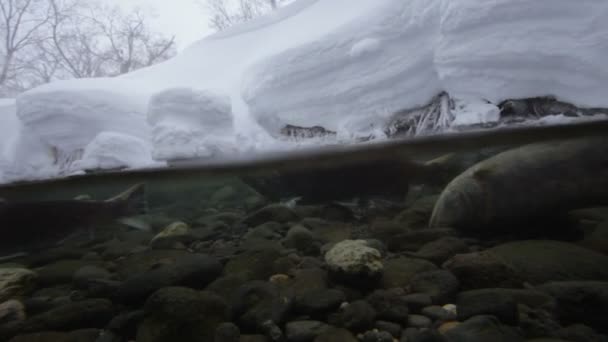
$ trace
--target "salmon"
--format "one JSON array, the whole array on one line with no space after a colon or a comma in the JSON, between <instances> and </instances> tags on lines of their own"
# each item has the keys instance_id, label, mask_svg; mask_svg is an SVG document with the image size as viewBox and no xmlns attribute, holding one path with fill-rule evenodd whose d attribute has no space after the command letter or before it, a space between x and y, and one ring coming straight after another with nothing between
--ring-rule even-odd
<instances>
[{"instance_id":1,"label":"salmon","mask_svg":"<svg viewBox=\"0 0 608 342\"><path fill-rule=\"evenodd\" d=\"M549 218L558 216L570 210L605 204L608 200L608 136L600 136L531 144L508 150L475 164L451 181L444 189L434 207L429 226L433 228L440 227L452 227L464 231L487 231L495 229L529 229L532 222L534 218L542 217Z\"/></svg>"},{"instance_id":2,"label":"salmon","mask_svg":"<svg viewBox=\"0 0 608 342\"><path fill-rule=\"evenodd\" d=\"M114 222L122 218L145 213L147 209L146 197L144 184L140 183L133 186L121 193L106 200L77 199L38 201L8 201L0 200L0 256L18 252L24 252L24 249L38 249L53 246L67 237L80 232L92 232L96 227Z\"/></svg>"}]
</instances>

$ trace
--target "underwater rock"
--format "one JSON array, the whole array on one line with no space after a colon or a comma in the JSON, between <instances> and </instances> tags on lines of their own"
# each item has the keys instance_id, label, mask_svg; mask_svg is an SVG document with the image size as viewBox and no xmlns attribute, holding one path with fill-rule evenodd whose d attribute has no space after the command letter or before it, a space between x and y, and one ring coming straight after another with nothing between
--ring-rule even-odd
<instances>
[{"instance_id":1,"label":"underwater rock","mask_svg":"<svg viewBox=\"0 0 608 342\"><path fill-rule=\"evenodd\" d=\"M247 274L249 279L265 280L276 273L272 266L275 260L279 258L282 254L280 249L272 246L264 246L248 250L230 259L226 264L224 268L224 274L229 275L242 273Z\"/></svg>"},{"instance_id":2,"label":"underwater rock","mask_svg":"<svg viewBox=\"0 0 608 342\"><path fill-rule=\"evenodd\" d=\"M60 284L66 284L72 282L75 272L86 266L90 266L91 262L80 260L59 260L36 270L39 276L39 281L42 286L48 287Z\"/></svg>"},{"instance_id":3,"label":"underwater rock","mask_svg":"<svg viewBox=\"0 0 608 342\"><path fill-rule=\"evenodd\" d=\"M582 323L587 325L603 333L608 333L608 329L605 318L608 317L608 282L594 281L565 281L563 282L552 282L544 284L538 287L539 290L552 296L557 300L557 311L560 321L565 324Z\"/></svg>"},{"instance_id":4,"label":"underwater rock","mask_svg":"<svg viewBox=\"0 0 608 342\"><path fill-rule=\"evenodd\" d=\"M424 293L429 295L435 304L444 304L454 297L459 287L459 281L451 272L444 270L437 270L433 271L430 271L419 273L413 276L408 287L414 292L419 293Z\"/></svg>"},{"instance_id":5,"label":"underwater rock","mask_svg":"<svg viewBox=\"0 0 608 342\"><path fill-rule=\"evenodd\" d=\"M283 242L286 247L290 248L294 248L301 252L306 252L311 250L314 238L312 232L305 227L301 225L295 225L290 228Z\"/></svg>"},{"instance_id":6,"label":"underwater rock","mask_svg":"<svg viewBox=\"0 0 608 342\"><path fill-rule=\"evenodd\" d=\"M167 287L159 290L149 297L145 304L146 317L138 327L136 340L140 342L158 342L171 341L194 342L204 342L213 341L215 330L220 324L228 319L228 306L224 300L211 292L194 290L189 288L179 287Z\"/></svg>"},{"instance_id":7,"label":"underwater rock","mask_svg":"<svg viewBox=\"0 0 608 342\"><path fill-rule=\"evenodd\" d=\"M346 299L345 293L337 289L317 289L315 290L310 290L299 295L296 295L294 301L294 310L300 313L313 316L318 315L322 315L337 309Z\"/></svg>"},{"instance_id":8,"label":"underwater rock","mask_svg":"<svg viewBox=\"0 0 608 342\"><path fill-rule=\"evenodd\" d=\"M603 221L595 226L590 234L589 234L582 240L577 242L582 246L604 254L608 254L608 221Z\"/></svg>"},{"instance_id":9,"label":"underwater rock","mask_svg":"<svg viewBox=\"0 0 608 342\"><path fill-rule=\"evenodd\" d=\"M325 260L328 265L330 272L335 276L339 278L358 279L364 280L369 279L375 279L381 276L383 269L383 265L381 259L381 253L377 249L371 248L365 240L345 240L333 246L325 255Z\"/></svg>"},{"instance_id":10,"label":"underwater rock","mask_svg":"<svg viewBox=\"0 0 608 342\"><path fill-rule=\"evenodd\" d=\"M409 313L409 304L406 299L402 290L393 289L391 290L376 290L369 295L366 299L375 310L377 314L377 318L383 320L401 324L406 321Z\"/></svg>"},{"instance_id":11,"label":"underwater rock","mask_svg":"<svg viewBox=\"0 0 608 342\"><path fill-rule=\"evenodd\" d=\"M73 282L76 287L86 288L88 284L92 281L99 280L109 280L113 278L113 275L108 271L106 269L95 266L89 266L91 265L82 267L75 272L73 276Z\"/></svg>"},{"instance_id":12,"label":"underwater rock","mask_svg":"<svg viewBox=\"0 0 608 342\"><path fill-rule=\"evenodd\" d=\"M388 249L395 252L404 251L418 251L424 244L435 241L446 236L452 236L456 234L456 231L450 228L442 228L430 229L426 229L410 230L393 236L387 243Z\"/></svg>"},{"instance_id":13,"label":"underwater rock","mask_svg":"<svg viewBox=\"0 0 608 342\"><path fill-rule=\"evenodd\" d=\"M221 274L222 266L219 261L212 257L201 255L191 254L174 260L174 262L128 278L118 289L115 295L117 299L124 303L138 303L143 301L150 295L161 288L171 286L188 286L199 289L203 288Z\"/></svg>"},{"instance_id":14,"label":"underwater rock","mask_svg":"<svg viewBox=\"0 0 608 342\"><path fill-rule=\"evenodd\" d=\"M341 319L343 326L353 331L358 332L372 328L377 314L375 310L367 301L361 300L356 300L346 305L341 314Z\"/></svg>"},{"instance_id":15,"label":"underwater rock","mask_svg":"<svg viewBox=\"0 0 608 342\"><path fill-rule=\"evenodd\" d=\"M409 327L422 328L427 328L431 326L433 321L429 318L425 316L417 314L411 314L410 316L409 314L407 321L407 326Z\"/></svg>"},{"instance_id":16,"label":"underwater rock","mask_svg":"<svg viewBox=\"0 0 608 342\"><path fill-rule=\"evenodd\" d=\"M445 309L441 306L437 305L433 305L431 306L425 307L421 310L421 314L433 320L439 320L444 321L449 320L453 320L457 319L457 315L454 314Z\"/></svg>"},{"instance_id":17,"label":"underwater rock","mask_svg":"<svg viewBox=\"0 0 608 342\"><path fill-rule=\"evenodd\" d=\"M437 240L424 244L416 253L407 253L407 255L417 258L428 260L436 264L441 264L451 257L459 253L464 253L469 250L468 245L462 240L458 238L449 236L447 237L443 237Z\"/></svg>"},{"instance_id":18,"label":"underwater rock","mask_svg":"<svg viewBox=\"0 0 608 342\"><path fill-rule=\"evenodd\" d=\"M600 205L608 200L608 138L604 137L584 138L527 145L500 153L473 166L451 181L442 192L433 210L429 227L452 227L465 231L475 231L492 232L503 230L514 232L520 229L529 231L531 218L552 217L559 213L574 209Z\"/></svg>"},{"instance_id":19,"label":"underwater rock","mask_svg":"<svg viewBox=\"0 0 608 342\"><path fill-rule=\"evenodd\" d=\"M227 322L221 324L216 327L214 338L214 342L240 342L240 330L238 326L233 323Z\"/></svg>"},{"instance_id":20,"label":"underwater rock","mask_svg":"<svg viewBox=\"0 0 608 342\"><path fill-rule=\"evenodd\" d=\"M186 223L178 221L179 222L174 222L167 226L162 231L152 238L149 245L153 248L161 249L166 248L171 248L177 243L191 242L194 238L190 235L190 227Z\"/></svg>"},{"instance_id":21,"label":"underwater rock","mask_svg":"<svg viewBox=\"0 0 608 342\"><path fill-rule=\"evenodd\" d=\"M288 341L299 342L305 342L312 341L316 337L322 333L330 327L323 322L317 321L305 320L307 321L294 321L287 323L285 327L286 335Z\"/></svg>"},{"instance_id":22,"label":"underwater rock","mask_svg":"<svg viewBox=\"0 0 608 342\"><path fill-rule=\"evenodd\" d=\"M493 316L475 316L447 331L444 335L448 342L458 342L462 341L473 342L485 342L489 341L496 342L525 342L525 340L522 336L518 334L516 330L506 325L501 325L499 321Z\"/></svg>"},{"instance_id":23,"label":"underwater rock","mask_svg":"<svg viewBox=\"0 0 608 342\"><path fill-rule=\"evenodd\" d=\"M334 342L338 341L343 342L360 342L349 330L341 328L331 327L324 332L323 332L314 339L314 342Z\"/></svg>"},{"instance_id":24,"label":"underwater rock","mask_svg":"<svg viewBox=\"0 0 608 342\"><path fill-rule=\"evenodd\" d=\"M285 205L281 204L272 204L251 213L243 219L243 223L251 227L254 227L267 222L272 221L282 223L286 223L292 221L297 221L299 217L297 215L294 211Z\"/></svg>"},{"instance_id":25,"label":"underwater rock","mask_svg":"<svg viewBox=\"0 0 608 342\"><path fill-rule=\"evenodd\" d=\"M381 282L382 288L388 289L392 288L408 286L415 275L424 272L437 270L437 266L430 262L425 260L405 257L400 257L384 261L384 273Z\"/></svg>"},{"instance_id":26,"label":"underwater rock","mask_svg":"<svg viewBox=\"0 0 608 342\"><path fill-rule=\"evenodd\" d=\"M275 285L267 282L255 280L246 283L241 286L234 295L231 300L232 316L241 328L252 330L265 331L264 324L269 321L275 324L281 324L286 320L288 312L291 307L291 300L281 292L279 288Z\"/></svg>"},{"instance_id":27,"label":"underwater rock","mask_svg":"<svg viewBox=\"0 0 608 342\"><path fill-rule=\"evenodd\" d=\"M22 322L26 319L26 309L23 303L15 299L0 303L0 325L8 324L12 324Z\"/></svg>"},{"instance_id":28,"label":"underwater rock","mask_svg":"<svg viewBox=\"0 0 608 342\"><path fill-rule=\"evenodd\" d=\"M37 273L28 269L22 268L0 268L0 302L2 302L17 297L22 296L33 290L38 279Z\"/></svg>"},{"instance_id":29,"label":"underwater rock","mask_svg":"<svg viewBox=\"0 0 608 342\"><path fill-rule=\"evenodd\" d=\"M25 321L21 329L22 332L51 331L66 331L85 328L103 328L110 320L116 312L114 305L109 300L103 299L87 299L85 300L66 304L29 318Z\"/></svg>"},{"instance_id":30,"label":"underwater rock","mask_svg":"<svg viewBox=\"0 0 608 342\"><path fill-rule=\"evenodd\" d=\"M418 228L427 227L433 211L434 206L440 195L428 195L430 196L425 196L416 200L412 203L395 217L395 221L402 223L405 226L409 228Z\"/></svg>"},{"instance_id":31,"label":"underwater rock","mask_svg":"<svg viewBox=\"0 0 608 342\"><path fill-rule=\"evenodd\" d=\"M517 304L513 297L507 292L502 292L501 289L481 289L479 290L472 290L459 293L456 301L458 309L458 320L464 321L474 316L483 315L493 315L503 323L510 325L517 325L519 320Z\"/></svg>"},{"instance_id":32,"label":"underwater rock","mask_svg":"<svg viewBox=\"0 0 608 342\"><path fill-rule=\"evenodd\" d=\"M608 280L608 257L577 245L563 242L548 240L526 240L502 244L481 252L456 255L445 263L444 267L453 272L461 282L463 289L471 289L489 287L521 287L524 282L538 284L550 281L585 280Z\"/></svg>"}]
</instances>

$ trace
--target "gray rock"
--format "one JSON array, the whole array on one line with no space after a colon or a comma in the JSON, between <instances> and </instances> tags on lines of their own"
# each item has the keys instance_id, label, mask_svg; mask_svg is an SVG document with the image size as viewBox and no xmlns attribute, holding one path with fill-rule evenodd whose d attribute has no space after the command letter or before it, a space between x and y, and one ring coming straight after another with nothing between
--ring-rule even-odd
<instances>
[{"instance_id":1,"label":"gray rock","mask_svg":"<svg viewBox=\"0 0 608 342\"><path fill-rule=\"evenodd\" d=\"M429 306L433 303L430 295L423 293L414 293L404 296L404 300L407 304L409 308L412 312L420 312L422 308Z\"/></svg>"},{"instance_id":2,"label":"gray rock","mask_svg":"<svg viewBox=\"0 0 608 342\"><path fill-rule=\"evenodd\" d=\"M310 250L312 246L313 240L313 236L312 232L305 227L301 225L295 225L289 229L285 238L284 243L286 247L290 248L294 248L302 252L306 252Z\"/></svg>"},{"instance_id":3,"label":"gray rock","mask_svg":"<svg viewBox=\"0 0 608 342\"><path fill-rule=\"evenodd\" d=\"M434 207L439 197L438 195L433 195L420 198L415 201L406 209L399 214L395 219L397 221L402 223L411 228L426 228L428 224L430 218Z\"/></svg>"},{"instance_id":4,"label":"gray rock","mask_svg":"<svg viewBox=\"0 0 608 342\"><path fill-rule=\"evenodd\" d=\"M3 302L12 298L27 294L33 290L37 283L38 275L33 271L23 268L2 268L0 271L0 302Z\"/></svg>"},{"instance_id":5,"label":"gray rock","mask_svg":"<svg viewBox=\"0 0 608 342\"><path fill-rule=\"evenodd\" d=\"M500 291L502 289L480 289L462 292L458 295L456 303L458 312L458 319L462 321L474 316L483 315L492 315L496 317L505 324L514 325L518 325L518 315L517 304L511 294Z\"/></svg>"},{"instance_id":6,"label":"gray rock","mask_svg":"<svg viewBox=\"0 0 608 342\"><path fill-rule=\"evenodd\" d=\"M281 250L277 248L268 246L262 246L259 248L254 248L246 251L230 259L226 264L224 268L224 273L228 275L230 274L247 273L250 279L265 280L276 273L271 266L277 258L281 257Z\"/></svg>"},{"instance_id":7,"label":"gray rock","mask_svg":"<svg viewBox=\"0 0 608 342\"><path fill-rule=\"evenodd\" d=\"M457 316L450 312L446 310L442 307L437 305L432 305L434 306L429 306L424 308L421 310L421 314L434 320L453 320L457 319Z\"/></svg>"},{"instance_id":8,"label":"gray rock","mask_svg":"<svg viewBox=\"0 0 608 342\"><path fill-rule=\"evenodd\" d=\"M213 340L215 331L220 324L228 319L228 308L226 302L218 296L210 292L204 291L197 291L192 289L180 287L167 287L157 291L146 301L144 309L146 313L146 317L138 327L136 340L143 342L179 341L188 342L200 342Z\"/></svg>"},{"instance_id":9,"label":"gray rock","mask_svg":"<svg viewBox=\"0 0 608 342\"><path fill-rule=\"evenodd\" d=\"M271 204L252 213L243 219L243 223L249 226L257 226L261 224L269 221L273 221L281 223L285 223L298 220L298 216L293 210L286 206L281 204Z\"/></svg>"},{"instance_id":10,"label":"gray rock","mask_svg":"<svg viewBox=\"0 0 608 342\"><path fill-rule=\"evenodd\" d=\"M89 299L81 301L69 303L50 310L44 313L28 318L23 325L21 331L26 332L32 332L49 330L64 331L85 328L103 328L110 320L115 313L115 308L109 300L101 299Z\"/></svg>"},{"instance_id":11,"label":"gray rock","mask_svg":"<svg viewBox=\"0 0 608 342\"><path fill-rule=\"evenodd\" d=\"M417 274L411 279L410 288L413 292L421 293L425 293L429 295L434 303L439 304L446 304L452 299L458 290L459 286L459 281L451 272L444 270L438 270L434 271L430 271Z\"/></svg>"},{"instance_id":12,"label":"gray rock","mask_svg":"<svg viewBox=\"0 0 608 342\"><path fill-rule=\"evenodd\" d=\"M468 246L464 241L458 238L449 236L447 237L443 237L437 240L424 244L417 252L408 254L414 257L428 260L436 264L441 264L456 254L468 252Z\"/></svg>"},{"instance_id":13,"label":"gray rock","mask_svg":"<svg viewBox=\"0 0 608 342\"><path fill-rule=\"evenodd\" d=\"M36 270L38 274L38 278L39 282L42 286L49 287L60 284L64 284L71 283L75 272L83 267L91 264L90 262L79 260L59 260Z\"/></svg>"},{"instance_id":14,"label":"gray rock","mask_svg":"<svg viewBox=\"0 0 608 342\"><path fill-rule=\"evenodd\" d=\"M282 324L285 320L292 304L288 297L282 294L277 286L271 283L256 280L246 283L239 288L231 300L232 316L241 328L253 330L262 329L264 323L270 320L274 324Z\"/></svg>"},{"instance_id":15,"label":"gray rock","mask_svg":"<svg viewBox=\"0 0 608 342\"><path fill-rule=\"evenodd\" d=\"M375 322L375 326L378 330L388 332L392 337L397 338L402 335L401 334L401 329L402 331L401 325L396 323L386 321L382 321L380 320ZM392 342L392 338L391 337L391 342Z\"/></svg>"},{"instance_id":16,"label":"gray rock","mask_svg":"<svg viewBox=\"0 0 608 342\"><path fill-rule=\"evenodd\" d=\"M73 276L73 281L74 285L78 288L86 288L91 281L100 280L110 280L114 277L110 272L103 268L95 266L84 266L76 271Z\"/></svg>"},{"instance_id":17,"label":"gray rock","mask_svg":"<svg viewBox=\"0 0 608 342\"><path fill-rule=\"evenodd\" d=\"M365 342L393 342L394 337L388 332L384 331L378 331L373 330L369 331L366 331L363 335L362 341Z\"/></svg>"},{"instance_id":18,"label":"gray rock","mask_svg":"<svg viewBox=\"0 0 608 342\"><path fill-rule=\"evenodd\" d=\"M215 333L214 342L240 342L240 330L238 326L232 323L228 322L227 323L223 323L217 326Z\"/></svg>"},{"instance_id":19,"label":"gray rock","mask_svg":"<svg viewBox=\"0 0 608 342\"><path fill-rule=\"evenodd\" d=\"M314 339L314 342L359 342L357 338L348 330L340 328L335 328L331 327L322 333Z\"/></svg>"},{"instance_id":20,"label":"gray rock","mask_svg":"<svg viewBox=\"0 0 608 342\"><path fill-rule=\"evenodd\" d=\"M400 234L394 235L388 242L387 240L388 249L395 252L402 251L416 251L421 248L425 244L431 242L446 236L452 236L456 234L455 230L448 228L436 228L430 229L420 229L408 231Z\"/></svg>"},{"instance_id":21,"label":"gray rock","mask_svg":"<svg viewBox=\"0 0 608 342\"><path fill-rule=\"evenodd\" d=\"M287 339L294 342L307 342L311 341L328 329L329 327L328 325L322 322L318 321L294 321L286 324L285 330Z\"/></svg>"},{"instance_id":22,"label":"gray rock","mask_svg":"<svg viewBox=\"0 0 608 342\"><path fill-rule=\"evenodd\" d=\"M496 255L489 251L478 252L463 254L457 254L443 264L442 267L450 271L459 279L460 287L463 290L475 289L491 287L502 287L506 288L515 287L521 287L523 280L519 276L514 268L506 263Z\"/></svg>"},{"instance_id":23,"label":"gray rock","mask_svg":"<svg viewBox=\"0 0 608 342\"><path fill-rule=\"evenodd\" d=\"M330 271L336 278L348 281L357 280L377 279L382 275L383 269L383 265L381 259L381 253L377 250L368 246L367 242L363 240L346 240L337 244L328 251L325 255L325 259Z\"/></svg>"},{"instance_id":24,"label":"gray rock","mask_svg":"<svg viewBox=\"0 0 608 342\"><path fill-rule=\"evenodd\" d=\"M376 290L367 297L367 302L375 309L378 319L389 321L401 324L405 322L409 313L409 304L401 291L393 290Z\"/></svg>"},{"instance_id":25,"label":"gray rock","mask_svg":"<svg viewBox=\"0 0 608 342\"><path fill-rule=\"evenodd\" d=\"M171 286L187 286L195 288L203 288L217 277L222 272L222 265L214 258L202 255L196 255L192 254L176 259L173 264L164 265L160 267L129 278L119 287L116 294L116 298L124 303L138 303L143 301L151 294L155 291L161 288Z\"/></svg>"},{"instance_id":26,"label":"gray rock","mask_svg":"<svg viewBox=\"0 0 608 342\"><path fill-rule=\"evenodd\" d=\"M317 267L312 268L300 269L292 271L293 277L293 281L290 287L296 296L304 294L314 290L322 290L327 288L327 280L328 276L327 271Z\"/></svg>"},{"instance_id":27,"label":"gray rock","mask_svg":"<svg viewBox=\"0 0 608 342\"><path fill-rule=\"evenodd\" d=\"M302 314L313 315L325 314L336 309L346 300L346 296L342 291L335 289L314 289L296 296L294 303L294 310Z\"/></svg>"},{"instance_id":28,"label":"gray rock","mask_svg":"<svg viewBox=\"0 0 608 342\"><path fill-rule=\"evenodd\" d=\"M384 262L384 273L381 282L382 287L386 289L408 286L415 275L424 272L437 270L437 267L432 263L425 260L403 257L386 260Z\"/></svg>"},{"instance_id":29,"label":"gray rock","mask_svg":"<svg viewBox=\"0 0 608 342\"><path fill-rule=\"evenodd\" d=\"M447 331L444 335L448 342L485 342L489 341L496 342L524 342L525 340L522 336L517 333L513 328L500 324L496 318L492 316L475 316L460 324L454 328Z\"/></svg>"},{"instance_id":30,"label":"gray rock","mask_svg":"<svg viewBox=\"0 0 608 342\"><path fill-rule=\"evenodd\" d=\"M145 312L142 310L135 310L137 311L124 312L114 317L107 325L106 329L120 336L131 337L135 337L137 332L137 328L139 324L145 316Z\"/></svg>"},{"instance_id":31,"label":"gray rock","mask_svg":"<svg viewBox=\"0 0 608 342\"><path fill-rule=\"evenodd\" d=\"M0 303L0 325L9 324L19 323L24 321L26 317L25 305L21 302L15 299Z\"/></svg>"},{"instance_id":32,"label":"gray rock","mask_svg":"<svg viewBox=\"0 0 608 342\"><path fill-rule=\"evenodd\" d=\"M599 335L591 328L582 324L575 324L559 329L557 332L557 336L565 340L575 342L604 342L608 341L608 337Z\"/></svg>"},{"instance_id":33,"label":"gray rock","mask_svg":"<svg viewBox=\"0 0 608 342\"><path fill-rule=\"evenodd\" d=\"M558 314L560 321L565 324L583 323L603 333L608 333L605 317L608 317L608 282L588 281L571 281L567 282L553 282L542 285L537 289L552 296L557 300Z\"/></svg>"},{"instance_id":34,"label":"gray rock","mask_svg":"<svg viewBox=\"0 0 608 342\"><path fill-rule=\"evenodd\" d=\"M407 326L409 327L422 328L426 328L431 327L432 323L431 319L425 316L421 315L413 314L408 315Z\"/></svg>"},{"instance_id":35,"label":"gray rock","mask_svg":"<svg viewBox=\"0 0 608 342\"><path fill-rule=\"evenodd\" d=\"M348 304L344 309L342 313L342 322L345 327L353 331L363 331L372 327L373 327L374 321L376 317L376 312L370 304L365 301L361 300L357 300Z\"/></svg>"}]
</instances>

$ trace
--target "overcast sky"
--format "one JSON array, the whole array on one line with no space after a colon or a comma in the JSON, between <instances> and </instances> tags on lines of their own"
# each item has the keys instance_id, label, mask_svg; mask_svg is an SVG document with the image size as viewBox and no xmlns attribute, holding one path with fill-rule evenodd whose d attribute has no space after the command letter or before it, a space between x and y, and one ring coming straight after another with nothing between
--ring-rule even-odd
<instances>
[{"instance_id":1,"label":"overcast sky","mask_svg":"<svg viewBox=\"0 0 608 342\"><path fill-rule=\"evenodd\" d=\"M193 42L213 32L208 27L207 17L204 12L204 7L199 4L205 0L100 0L103 2L119 5L127 10L132 8L138 6L147 11L154 11L157 17L153 19L153 28L168 35L176 34L177 45L179 52Z\"/></svg>"}]
</instances>

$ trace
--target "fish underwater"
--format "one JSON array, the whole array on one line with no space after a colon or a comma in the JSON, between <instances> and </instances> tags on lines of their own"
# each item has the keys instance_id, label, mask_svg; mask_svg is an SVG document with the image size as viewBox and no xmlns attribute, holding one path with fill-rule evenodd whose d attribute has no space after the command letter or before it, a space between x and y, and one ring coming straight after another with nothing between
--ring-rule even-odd
<instances>
[{"instance_id":1,"label":"fish underwater","mask_svg":"<svg viewBox=\"0 0 608 342\"><path fill-rule=\"evenodd\" d=\"M133 186L117 195L105 200L78 199L33 201L8 201L0 199L0 257L54 246L71 236L81 233L93 234L96 227L114 222L132 216L147 213L147 207L145 186L142 182Z\"/></svg>"},{"instance_id":2,"label":"fish underwater","mask_svg":"<svg viewBox=\"0 0 608 342\"><path fill-rule=\"evenodd\" d=\"M453 227L465 231L480 231L497 230L507 228L524 230L535 224L541 224L557 228L545 221L533 221L534 218L543 218L556 217L561 220L568 211L598 205L605 205L608 201L608 136L601 136L531 144L508 150L498 154L474 165L450 182L441 194L434 208L429 224L431 228L444 227Z\"/></svg>"}]
</instances>

